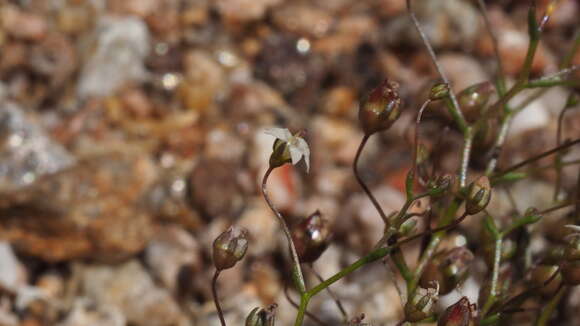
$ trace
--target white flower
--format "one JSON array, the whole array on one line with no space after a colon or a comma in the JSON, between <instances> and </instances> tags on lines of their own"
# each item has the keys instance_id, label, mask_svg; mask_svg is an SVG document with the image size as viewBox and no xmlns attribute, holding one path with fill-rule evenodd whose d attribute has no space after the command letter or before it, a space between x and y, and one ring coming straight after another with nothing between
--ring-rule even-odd
<instances>
[{"instance_id":1,"label":"white flower","mask_svg":"<svg viewBox=\"0 0 580 326\"><path fill-rule=\"evenodd\" d=\"M297 134L293 136L288 129L282 128L267 128L264 132L269 135L273 136L286 144L290 154L292 164L295 165L303 158L306 165L307 173L309 170L309 162L310 152L309 147L306 141L301 137Z\"/></svg>"}]
</instances>

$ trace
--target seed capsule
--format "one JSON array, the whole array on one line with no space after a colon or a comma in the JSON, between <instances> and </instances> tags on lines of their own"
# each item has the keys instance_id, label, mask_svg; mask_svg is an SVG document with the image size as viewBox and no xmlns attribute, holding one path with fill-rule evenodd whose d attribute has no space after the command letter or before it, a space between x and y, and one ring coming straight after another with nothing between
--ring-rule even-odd
<instances>
[{"instance_id":1,"label":"seed capsule","mask_svg":"<svg viewBox=\"0 0 580 326\"><path fill-rule=\"evenodd\" d=\"M426 267L424 272L420 280L420 284L424 286L435 281L440 285L439 293L442 295L448 294L457 287L460 283L464 281L467 276L471 262L473 261L474 257L470 250L464 247L458 247L448 250L436 254Z\"/></svg>"},{"instance_id":2,"label":"seed capsule","mask_svg":"<svg viewBox=\"0 0 580 326\"><path fill-rule=\"evenodd\" d=\"M244 228L235 226L231 226L228 230L224 232L213 241L213 259L215 267L219 271L231 268L244 257L248 247L248 231Z\"/></svg>"},{"instance_id":3,"label":"seed capsule","mask_svg":"<svg viewBox=\"0 0 580 326\"><path fill-rule=\"evenodd\" d=\"M246 318L245 326L275 326L275 309L277 308L277 304L273 304L265 309L258 307L254 308Z\"/></svg>"},{"instance_id":4,"label":"seed capsule","mask_svg":"<svg viewBox=\"0 0 580 326\"><path fill-rule=\"evenodd\" d=\"M311 263L317 260L327 248L329 244L331 235L328 221L322 217L322 215L318 210L292 228L292 237L301 262L307 263Z\"/></svg>"},{"instance_id":5,"label":"seed capsule","mask_svg":"<svg viewBox=\"0 0 580 326\"><path fill-rule=\"evenodd\" d=\"M471 183L468 188L467 193L466 203L465 207L467 214L472 215L476 214L486 208L490 201L491 197L491 187L490 182L487 176L481 176Z\"/></svg>"},{"instance_id":6,"label":"seed capsule","mask_svg":"<svg viewBox=\"0 0 580 326\"><path fill-rule=\"evenodd\" d=\"M395 82L385 79L381 84L370 92L366 98L362 100L359 110L359 120L366 135L370 135L374 133L388 129L400 116L400 108L401 100L398 91L400 86Z\"/></svg>"},{"instance_id":7,"label":"seed capsule","mask_svg":"<svg viewBox=\"0 0 580 326\"><path fill-rule=\"evenodd\" d=\"M471 122L475 121L480 116L481 112L495 91L493 84L488 81L475 84L461 91L457 96L457 101L467 120Z\"/></svg>"},{"instance_id":8,"label":"seed capsule","mask_svg":"<svg viewBox=\"0 0 580 326\"><path fill-rule=\"evenodd\" d=\"M560 286L562 282L562 277L558 270L558 266L556 265L541 264L533 268L530 277L530 282L532 286L539 287L539 291L543 296L548 297L552 297L556 293ZM549 283L545 283L549 281Z\"/></svg>"}]
</instances>

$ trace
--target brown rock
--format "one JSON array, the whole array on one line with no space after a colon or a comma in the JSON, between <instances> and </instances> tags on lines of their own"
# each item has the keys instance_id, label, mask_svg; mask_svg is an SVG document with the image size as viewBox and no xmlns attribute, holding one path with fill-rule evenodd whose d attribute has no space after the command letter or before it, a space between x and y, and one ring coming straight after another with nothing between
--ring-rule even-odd
<instances>
[{"instance_id":1,"label":"brown rock","mask_svg":"<svg viewBox=\"0 0 580 326\"><path fill-rule=\"evenodd\" d=\"M16 38L26 40L37 41L43 38L47 32L48 26L46 21L42 16L22 11L16 7L7 5L0 8L0 21L3 27L7 32L9 34Z\"/></svg>"},{"instance_id":2,"label":"brown rock","mask_svg":"<svg viewBox=\"0 0 580 326\"><path fill-rule=\"evenodd\" d=\"M153 176L153 166L149 160L138 157L126 157L119 155L109 155L94 158L57 174L47 176L28 188L10 195L8 199L0 203L2 235L11 241L18 251L50 261L59 261L80 258L88 258L106 261L117 261L141 251L151 236L151 217L139 208L138 201L142 193L151 183Z\"/></svg>"}]
</instances>

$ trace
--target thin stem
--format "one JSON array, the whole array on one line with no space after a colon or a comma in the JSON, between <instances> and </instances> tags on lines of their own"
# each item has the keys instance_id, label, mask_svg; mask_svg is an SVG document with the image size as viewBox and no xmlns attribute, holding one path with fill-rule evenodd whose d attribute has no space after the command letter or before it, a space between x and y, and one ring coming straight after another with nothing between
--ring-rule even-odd
<instances>
[{"instance_id":1,"label":"thin stem","mask_svg":"<svg viewBox=\"0 0 580 326\"><path fill-rule=\"evenodd\" d=\"M306 314L308 304L311 297L307 292L305 292L301 295L301 299L300 304L298 308L298 312L296 318L294 326L302 326L305 314Z\"/></svg>"},{"instance_id":2,"label":"thin stem","mask_svg":"<svg viewBox=\"0 0 580 326\"><path fill-rule=\"evenodd\" d=\"M212 292L214 300L215 305L217 310L218 316L220 320L222 326L226 326L226 324L221 306L218 298L217 289L217 281L220 274L220 270L216 270L214 274L214 276L212 280Z\"/></svg>"},{"instance_id":3,"label":"thin stem","mask_svg":"<svg viewBox=\"0 0 580 326\"><path fill-rule=\"evenodd\" d=\"M484 316L488 313L492 306L496 302L497 292L497 285L499 277L499 270L501 261L502 243L502 235L497 229L492 218L488 215L485 220L486 226L490 231L494 240L494 250L492 271L491 282L489 291L486 302L484 304L482 311L482 316Z\"/></svg>"},{"instance_id":4,"label":"thin stem","mask_svg":"<svg viewBox=\"0 0 580 326\"><path fill-rule=\"evenodd\" d=\"M553 201L557 200L559 195L562 180L562 176L561 172L562 170L561 163L562 157L561 153L557 153L554 158L554 162L556 173L556 180L554 190ZM562 142L563 119L566 111L573 107L566 105L559 114L558 118L556 138L556 146L560 146Z\"/></svg>"},{"instance_id":5,"label":"thin stem","mask_svg":"<svg viewBox=\"0 0 580 326\"><path fill-rule=\"evenodd\" d=\"M284 291L286 298L294 308L299 309L299 305L291 298L287 284L285 284L284 289ZM329 326L321 320L315 315L311 313L306 310L305 315L311 319L316 323L321 326Z\"/></svg>"},{"instance_id":6,"label":"thin stem","mask_svg":"<svg viewBox=\"0 0 580 326\"><path fill-rule=\"evenodd\" d=\"M452 202L439 222L439 227L428 232L432 236L426 248L420 258L412 280L408 285L408 298L412 297L417 287L419 281L425 268L437 249L440 242L446 231L456 226L466 218L467 214L464 213L461 217L453 222L453 220L461 203L460 199L456 198Z\"/></svg>"},{"instance_id":7,"label":"thin stem","mask_svg":"<svg viewBox=\"0 0 580 326\"><path fill-rule=\"evenodd\" d=\"M512 114L508 112L502 119L500 129L496 139L493 147L491 150L491 156L490 160L487 165L485 175L489 176L493 173L497 165L501 151L507 137L511 123L512 118Z\"/></svg>"},{"instance_id":8,"label":"thin stem","mask_svg":"<svg viewBox=\"0 0 580 326\"><path fill-rule=\"evenodd\" d=\"M371 135L366 134L362 139L360 144L357 150L353 164L353 171L356 178L358 182L364 191L371 201L376 210L378 211L381 218L385 224L387 228L390 224L388 219L386 215L378 202L370 190L367 186L362 179L358 170L358 163L363 149Z\"/></svg>"},{"instance_id":9,"label":"thin stem","mask_svg":"<svg viewBox=\"0 0 580 326\"><path fill-rule=\"evenodd\" d=\"M560 209L565 208L569 206L576 205L579 203L580 203L580 199L576 200L570 201L567 201L557 205L543 210L539 212L538 213L538 214L543 215L553 212Z\"/></svg>"},{"instance_id":10,"label":"thin stem","mask_svg":"<svg viewBox=\"0 0 580 326\"><path fill-rule=\"evenodd\" d=\"M550 300L546 306L542 310L536 321L535 326L544 326L548 325L548 322L566 291L568 287L562 285L554 296Z\"/></svg>"},{"instance_id":11,"label":"thin stem","mask_svg":"<svg viewBox=\"0 0 580 326\"><path fill-rule=\"evenodd\" d=\"M299 258L289 229L283 217L279 211L275 207L271 201L267 193L267 181L269 176L274 169L270 166L264 175L261 188L263 196L271 210L273 211L277 218L280 224L287 239L291 255L293 262L293 279L300 293L306 292L306 288L303 275L301 270Z\"/></svg>"},{"instance_id":12,"label":"thin stem","mask_svg":"<svg viewBox=\"0 0 580 326\"><path fill-rule=\"evenodd\" d=\"M439 63L437 59L436 55L417 18L412 8L411 0L406 0L407 10L410 17L423 42L437 71L441 78L444 83L449 84L449 80L446 75ZM457 123L462 131L467 127L467 123L461 111L454 92L450 89L449 93L452 106L452 114Z\"/></svg>"},{"instance_id":13,"label":"thin stem","mask_svg":"<svg viewBox=\"0 0 580 326\"><path fill-rule=\"evenodd\" d=\"M420 124L422 117L424 111L432 101L429 99L424 102L419 111L417 115L416 122L416 124L414 136L414 143L413 160L412 164L413 176L413 182L414 184L417 177L417 159L419 147L419 130Z\"/></svg>"},{"instance_id":14,"label":"thin stem","mask_svg":"<svg viewBox=\"0 0 580 326\"><path fill-rule=\"evenodd\" d=\"M571 147L575 145L580 143L580 138L569 142L565 143L550 150L543 152L505 169L493 176L495 178L497 178L516 170L524 166L534 162L548 156Z\"/></svg>"},{"instance_id":15,"label":"thin stem","mask_svg":"<svg viewBox=\"0 0 580 326\"><path fill-rule=\"evenodd\" d=\"M342 315L344 321L347 322L348 320L348 315L342 303L336 294L332 291L330 287L329 287L325 289L327 290L327 291L331 297L335 302L339 310ZM313 273L320 282L324 282L324 279L315 269L313 265L311 263L310 267Z\"/></svg>"},{"instance_id":16,"label":"thin stem","mask_svg":"<svg viewBox=\"0 0 580 326\"><path fill-rule=\"evenodd\" d=\"M488 16L487 11L486 5L484 0L478 0L478 5L482 14L485 23L486 29L492 41L494 53L498 67L497 75L498 85L497 89L500 96L505 93L506 85L504 71L500 53L499 48L499 44L498 40Z\"/></svg>"},{"instance_id":17,"label":"thin stem","mask_svg":"<svg viewBox=\"0 0 580 326\"><path fill-rule=\"evenodd\" d=\"M461 188L466 186L467 174L468 169L471 155L472 146L474 134L472 127L467 127L464 133L464 141L463 150L461 154L461 166L459 174Z\"/></svg>"}]
</instances>

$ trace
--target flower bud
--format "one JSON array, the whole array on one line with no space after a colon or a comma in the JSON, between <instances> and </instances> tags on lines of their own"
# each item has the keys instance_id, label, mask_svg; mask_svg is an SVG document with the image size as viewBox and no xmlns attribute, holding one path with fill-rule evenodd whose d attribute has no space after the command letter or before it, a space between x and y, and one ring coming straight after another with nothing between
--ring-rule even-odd
<instances>
[{"instance_id":1,"label":"flower bud","mask_svg":"<svg viewBox=\"0 0 580 326\"><path fill-rule=\"evenodd\" d=\"M490 201L491 197L491 186L489 180L487 176L480 176L479 178L472 182L469 186L467 190L467 195L465 207L467 214L472 215L476 214L486 208Z\"/></svg>"},{"instance_id":2,"label":"flower bud","mask_svg":"<svg viewBox=\"0 0 580 326\"><path fill-rule=\"evenodd\" d=\"M321 213L318 210L308 217L294 226L292 230L292 236L300 261L306 263L311 263L317 260L326 249L330 241L330 227L328 221L322 217Z\"/></svg>"},{"instance_id":3,"label":"flower bud","mask_svg":"<svg viewBox=\"0 0 580 326\"><path fill-rule=\"evenodd\" d=\"M448 307L439 317L437 325L440 326L470 326L474 324L474 306L470 304L470 300L466 297L462 297L458 302Z\"/></svg>"},{"instance_id":4,"label":"flower bud","mask_svg":"<svg viewBox=\"0 0 580 326\"><path fill-rule=\"evenodd\" d=\"M432 101L439 100L445 98L449 96L450 90L449 84L445 83L437 83L431 88L429 98Z\"/></svg>"},{"instance_id":5,"label":"flower bud","mask_svg":"<svg viewBox=\"0 0 580 326\"><path fill-rule=\"evenodd\" d=\"M443 251L435 255L432 260L428 263L420 280L421 286L424 286L435 281L440 285L440 289L439 293L442 295L448 294L457 287L460 283L464 281L467 276L471 262L473 261L474 257L470 250L465 247L456 247L452 249Z\"/></svg>"},{"instance_id":6,"label":"flower bud","mask_svg":"<svg viewBox=\"0 0 580 326\"><path fill-rule=\"evenodd\" d=\"M277 304L273 304L265 309L257 307L252 310L246 319L245 326L275 326L275 309L277 308Z\"/></svg>"},{"instance_id":7,"label":"flower bud","mask_svg":"<svg viewBox=\"0 0 580 326\"><path fill-rule=\"evenodd\" d=\"M359 110L359 120L366 135L370 135L374 133L388 129L397 120L400 115L400 107L401 101L398 93L399 85L395 82L385 79L381 84L370 92L365 99L362 100Z\"/></svg>"},{"instance_id":8,"label":"flower bud","mask_svg":"<svg viewBox=\"0 0 580 326\"><path fill-rule=\"evenodd\" d=\"M558 270L559 266L555 265L541 264L535 267L534 267L530 274L530 283L535 287L539 287L539 291L543 296L548 297L552 297L556 293L560 286L562 282L562 277ZM549 280L550 282L546 284Z\"/></svg>"},{"instance_id":9,"label":"flower bud","mask_svg":"<svg viewBox=\"0 0 580 326\"><path fill-rule=\"evenodd\" d=\"M445 174L445 175L437 177L436 179L429 183L429 194L431 197L438 198L444 195L453 186L454 180L453 176L449 174Z\"/></svg>"},{"instance_id":10,"label":"flower bud","mask_svg":"<svg viewBox=\"0 0 580 326\"><path fill-rule=\"evenodd\" d=\"M412 298L408 300L404 308L405 312L405 317L406 321L412 322L416 322L420 321L429 317L433 314L434 307L434 303L438 300L439 285L435 282L430 285L435 287L427 288L418 288Z\"/></svg>"},{"instance_id":11,"label":"flower bud","mask_svg":"<svg viewBox=\"0 0 580 326\"><path fill-rule=\"evenodd\" d=\"M279 139L276 139L273 145L272 153L269 159L269 163L270 167L274 168L279 167L287 163L291 163L291 157L288 145L288 143L283 141Z\"/></svg>"},{"instance_id":12,"label":"flower bud","mask_svg":"<svg viewBox=\"0 0 580 326\"><path fill-rule=\"evenodd\" d=\"M224 232L213 241L213 259L215 267L219 271L231 268L244 257L248 247L248 231L244 228L235 226L231 226L228 230Z\"/></svg>"},{"instance_id":13,"label":"flower bud","mask_svg":"<svg viewBox=\"0 0 580 326\"><path fill-rule=\"evenodd\" d=\"M482 109L483 109L488 102L490 98L494 93L495 89L492 83L488 81L475 84L461 91L457 96L458 103L467 120L472 122L478 119Z\"/></svg>"}]
</instances>

